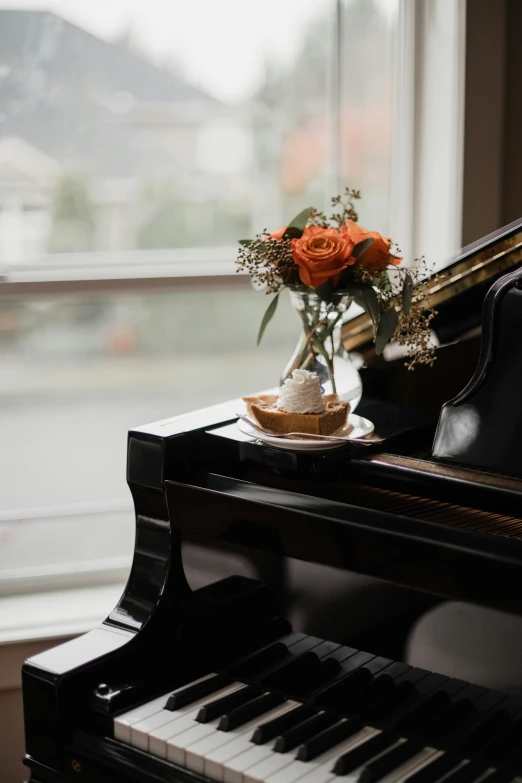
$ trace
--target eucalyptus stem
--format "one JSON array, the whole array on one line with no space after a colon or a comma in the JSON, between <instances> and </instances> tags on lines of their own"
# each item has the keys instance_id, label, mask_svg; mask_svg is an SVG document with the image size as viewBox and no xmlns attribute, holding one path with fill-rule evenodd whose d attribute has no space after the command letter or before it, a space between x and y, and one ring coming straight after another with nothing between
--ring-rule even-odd
<instances>
[{"instance_id":1,"label":"eucalyptus stem","mask_svg":"<svg viewBox=\"0 0 522 783\"><path fill-rule=\"evenodd\" d=\"M333 332L337 324L342 317L342 313L338 312L336 307L331 305L327 307L325 312L321 313L321 304L317 307L306 307L298 310L304 329L304 337L302 349L298 355L295 364L300 369L306 369L320 354L323 359L328 378L331 383L333 393L337 393L334 372L334 343ZM331 352L326 348L329 337L331 342Z\"/></svg>"}]
</instances>

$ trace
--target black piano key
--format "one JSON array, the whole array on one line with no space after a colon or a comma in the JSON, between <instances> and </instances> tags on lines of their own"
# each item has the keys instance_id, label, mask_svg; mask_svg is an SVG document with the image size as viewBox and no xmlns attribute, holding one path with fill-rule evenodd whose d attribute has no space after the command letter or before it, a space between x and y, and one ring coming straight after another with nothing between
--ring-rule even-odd
<instances>
[{"instance_id":1,"label":"black piano key","mask_svg":"<svg viewBox=\"0 0 522 783\"><path fill-rule=\"evenodd\" d=\"M283 703L285 699L281 693L277 692L266 693L222 715L217 728L222 731L226 732L240 726L256 717L265 713Z\"/></svg>"},{"instance_id":2,"label":"black piano key","mask_svg":"<svg viewBox=\"0 0 522 783\"><path fill-rule=\"evenodd\" d=\"M488 716L467 734L458 745L458 750L464 754L473 753L481 750L484 745L494 737L498 735L509 723L511 719L510 714L507 710L501 708L496 710Z\"/></svg>"},{"instance_id":3,"label":"black piano key","mask_svg":"<svg viewBox=\"0 0 522 783\"><path fill-rule=\"evenodd\" d=\"M317 699L317 703L321 706L330 709L347 710L350 696L352 696L372 681L372 673L363 667L348 676L337 682L329 688L324 691Z\"/></svg>"},{"instance_id":4,"label":"black piano key","mask_svg":"<svg viewBox=\"0 0 522 783\"><path fill-rule=\"evenodd\" d=\"M372 683L364 690L364 704L365 708L369 708L374 704L388 697L394 690L397 686L395 678L389 674L383 673L374 679Z\"/></svg>"},{"instance_id":5,"label":"black piano key","mask_svg":"<svg viewBox=\"0 0 522 783\"><path fill-rule=\"evenodd\" d=\"M200 708L196 717L196 721L200 723L207 723L221 716L227 712L240 706L256 698L261 694L262 690L261 686L257 685L249 685L244 688L242 688L207 704Z\"/></svg>"},{"instance_id":6,"label":"black piano key","mask_svg":"<svg viewBox=\"0 0 522 783\"><path fill-rule=\"evenodd\" d=\"M308 651L291 659L286 663L267 675L263 675L262 680L265 686L276 689L280 688L286 690L286 685L291 679L307 675L312 676L318 669L320 664L320 660L314 652Z\"/></svg>"},{"instance_id":7,"label":"black piano key","mask_svg":"<svg viewBox=\"0 0 522 783\"><path fill-rule=\"evenodd\" d=\"M487 764L485 764L477 760L471 760L471 761L449 773L444 779L444 783L471 783L486 772L488 768Z\"/></svg>"},{"instance_id":8,"label":"black piano key","mask_svg":"<svg viewBox=\"0 0 522 783\"><path fill-rule=\"evenodd\" d=\"M465 755L471 755L482 750L486 744L497 737L510 723L522 707L522 697L508 696L497 691L489 691L486 695L479 699L476 704L478 715L477 719L461 734L456 744L456 748Z\"/></svg>"},{"instance_id":9,"label":"black piano key","mask_svg":"<svg viewBox=\"0 0 522 783\"><path fill-rule=\"evenodd\" d=\"M280 753L284 753L300 745L310 738L337 722L338 720L337 716L331 713L326 712L322 712L311 717L303 722L281 734L277 739L274 745L274 751Z\"/></svg>"},{"instance_id":10,"label":"black piano key","mask_svg":"<svg viewBox=\"0 0 522 783\"><path fill-rule=\"evenodd\" d=\"M255 744L264 744L279 736L287 730L309 718L316 713L315 707L311 704L303 704L273 719L262 724L256 728L251 738L251 742Z\"/></svg>"},{"instance_id":11,"label":"black piano key","mask_svg":"<svg viewBox=\"0 0 522 783\"><path fill-rule=\"evenodd\" d=\"M372 704L382 700L391 695L396 686L394 678L383 673L364 686L355 693L351 695L347 706L351 711L366 710L370 709Z\"/></svg>"},{"instance_id":12,"label":"black piano key","mask_svg":"<svg viewBox=\"0 0 522 783\"><path fill-rule=\"evenodd\" d=\"M352 719L345 719L339 722L317 734L305 742L299 749L296 758L301 761L309 761L314 759L318 756L354 734L361 729L363 725L359 719L354 718Z\"/></svg>"},{"instance_id":13,"label":"black piano key","mask_svg":"<svg viewBox=\"0 0 522 783\"><path fill-rule=\"evenodd\" d=\"M461 729L463 724L471 718L476 712L473 703L470 699L463 699L440 714L431 722L426 729L426 735L432 740L448 736L456 729Z\"/></svg>"},{"instance_id":14,"label":"black piano key","mask_svg":"<svg viewBox=\"0 0 522 783\"><path fill-rule=\"evenodd\" d=\"M435 759L430 763L405 779L404 783L435 783L443 778L447 774L461 763L462 759L459 755L453 752L447 752Z\"/></svg>"},{"instance_id":15,"label":"black piano key","mask_svg":"<svg viewBox=\"0 0 522 783\"><path fill-rule=\"evenodd\" d=\"M329 658L332 658L342 663L346 661L360 652L354 648L346 646L341 646L336 650L329 654Z\"/></svg>"},{"instance_id":16,"label":"black piano key","mask_svg":"<svg viewBox=\"0 0 522 783\"><path fill-rule=\"evenodd\" d=\"M418 694L416 686L425 681L432 676L428 671L417 667L409 669L406 673L401 675L396 679L394 689L390 692L386 692L381 696L377 695L375 699L363 706L363 714L369 720L378 721L382 721L384 717L393 714L398 714L401 708L412 701ZM389 667L384 671L389 672Z\"/></svg>"},{"instance_id":17,"label":"black piano key","mask_svg":"<svg viewBox=\"0 0 522 783\"><path fill-rule=\"evenodd\" d=\"M410 665L400 662L393 662L388 666L381 672L376 679L382 676L390 677L395 681L402 677L409 672L414 671Z\"/></svg>"},{"instance_id":18,"label":"black piano key","mask_svg":"<svg viewBox=\"0 0 522 783\"><path fill-rule=\"evenodd\" d=\"M382 720L385 716L398 710L404 704L413 699L417 692L414 685L410 682L403 682L395 686L391 693L385 693L362 708L363 713L368 720Z\"/></svg>"},{"instance_id":19,"label":"black piano key","mask_svg":"<svg viewBox=\"0 0 522 783\"><path fill-rule=\"evenodd\" d=\"M325 690L317 701L323 706L332 709L336 709L343 713L348 713L356 711L360 703L360 698L363 690L370 686L378 674L389 667L392 662L386 658L376 656L355 671L333 685L331 689Z\"/></svg>"},{"instance_id":20,"label":"black piano key","mask_svg":"<svg viewBox=\"0 0 522 783\"><path fill-rule=\"evenodd\" d=\"M479 716L476 703L481 701L483 696L487 693L487 689L482 686L470 685L461 690L447 707L434 715L424 728L423 735L431 741L439 741L443 738L451 743L455 742L458 738Z\"/></svg>"},{"instance_id":21,"label":"black piano key","mask_svg":"<svg viewBox=\"0 0 522 783\"><path fill-rule=\"evenodd\" d=\"M402 733L407 733L414 730L419 730L426 721L430 719L445 706L450 703L450 699L449 694L439 691L429 696L394 724L397 732Z\"/></svg>"},{"instance_id":22,"label":"black piano key","mask_svg":"<svg viewBox=\"0 0 522 783\"><path fill-rule=\"evenodd\" d=\"M316 648L318 646L323 644L323 640L317 637L313 636L300 634L295 634L301 636L305 637L289 645L291 653L294 655L300 655L300 654ZM284 639L281 641L285 641Z\"/></svg>"},{"instance_id":23,"label":"black piano key","mask_svg":"<svg viewBox=\"0 0 522 783\"><path fill-rule=\"evenodd\" d=\"M227 670L232 678L237 679L252 677L287 657L289 654L289 649L284 643L279 641L250 656L245 660Z\"/></svg>"},{"instance_id":24,"label":"black piano key","mask_svg":"<svg viewBox=\"0 0 522 783\"><path fill-rule=\"evenodd\" d=\"M341 646L337 643L325 641L313 648L314 651L320 659L327 657L334 656Z\"/></svg>"},{"instance_id":25,"label":"black piano key","mask_svg":"<svg viewBox=\"0 0 522 783\"><path fill-rule=\"evenodd\" d=\"M241 661L250 654L255 653L265 646L277 641L282 641L288 647L292 640L297 641L296 635L291 630L291 626L288 620L279 617L273 619L266 623L261 625L244 636L230 643L214 657L212 655L212 661L215 661L217 666L224 667L234 666L235 663Z\"/></svg>"},{"instance_id":26,"label":"black piano key","mask_svg":"<svg viewBox=\"0 0 522 783\"><path fill-rule=\"evenodd\" d=\"M522 720L510 722L506 727L498 736L487 743L483 750L483 755L486 760L492 762L503 759L507 756L514 750L520 747L522 740Z\"/></svg>"},{"instance_id":27,"label":"black piano key","mask_svg":"<svg viewBox=\"0 0 522 783\"><path fill-rule=\"evenodd\" d=\"M431 720L451 704L451 700L470 684L456 678L450 679L446 679L435 691L425 695L399 718L394 723L395 730L400 733L408 733L414 731L422 731ZM431 678L427 678L418 685L419 692L425 690Z\"/></svg>"},{"instance_id":28,"label":"black piano key","mask_svg":"<svg viewBox=\"0 0 522 783\"><path fill-rule=\"evenodd\" d=\"M341 666L337 673L328 681L323 681L319 683L311 683L310 687L306 687L296 695L301 701L309 701L307 700L317 701L326 693L328 689L338 684L347 677L349 673L360 667L360 663L359 652L341 659L341 656L345 656L343 651L338 651L327 658L326 660L340 660ZM373 657L368 654L364 654L363 661Z\"/></svg>"},{"instance_id":29,"label":"black piano key","mask_svg":"<svg viewBox=\"0 0 522 783\"><path fill-rule=\"evenodd\" d=\"M336 680L334 684L320 693L316 699L318 705L327 709L333 709L345 714L357 712L362 709L364 711L369 707L371 688L376 683L379 676L383 676L384 672L391 671L400 676L405 674L412 668L403 664L393 665L388 659L377 656L341 679Z\"/></svg>"},{"instance_id":30,"label":"black piano key","mask_svg":"<svg viewBox=\"0 0 522 783\"><path fill-rule=\"evenodd\" d=\"M198 683L190 685L169 696L164 709L174 711L210 695L231 684L232 680L228 676L221 674L216 675Z\"/></svg>"},{"instance_id":31,"label":"black piano key","mask_svg":"<svg viewBox=\"0 0 522 783\"><path fill-rule=\"evenodd\" d=\"M481 783L509 783L514 780L514 775L505 771L501 770L494 770L481 781Z\"/></svg>"},{"instance_id":32,"label":"black piano key","mask_svg":"<svg viewBox=\"0 0 522 783\"><path fill-rule=\"evenodd\" d=\"M358 783L375 783L388 774L399 767L422 750L423 746L420 742L412 740L407 740L370 763L364 768L359 777Z\"/></svg>"},{"instance_id":33,"label":"black piano key","mask_svg":"<svg viewBox=\"0 0 522 783\"><path fill-rule=\"evenodd\" d=\"M296 681L292 681L286 688L287 692L292 693L293 697L298 698L311 691L315 691L327 685L336 678L342 668L340 662L332 658L328 658L325 660L321 661L320 665L316 672L310 676L301 677Z\"/></svg>"},{"instance_id":34,"label":"black piano key","mask_svg":"<svg viewBox=\"0 0 522 783\"><path fill-rule=\"evenodd\" d=\"M345 775L350 773L372 759L373 757L382 752L397 742L398 737L390 732L382 732L353 749L348 751L337 759L333 771L337 775Z\"/></svg>"}]
</instances>

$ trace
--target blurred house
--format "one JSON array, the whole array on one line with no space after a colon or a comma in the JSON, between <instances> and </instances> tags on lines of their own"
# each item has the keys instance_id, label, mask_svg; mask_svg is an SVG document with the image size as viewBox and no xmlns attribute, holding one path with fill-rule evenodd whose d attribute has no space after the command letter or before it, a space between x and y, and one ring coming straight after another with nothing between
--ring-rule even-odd
<instances>
[{"instance_id":1,"label":"blurred house","mask_svg":"<svg viewBox=\"0 0 522 783\"><path fill-rule=\"evenodd\" d=\"M125 41L106 42L50 12L0 10L0 261L11 263L49 251L113 250L217 244L243 232L249 221L248 171L252 162L249 112L239 114L185 81L182 76L155 66Z\"/></svg>"}]
</instances>

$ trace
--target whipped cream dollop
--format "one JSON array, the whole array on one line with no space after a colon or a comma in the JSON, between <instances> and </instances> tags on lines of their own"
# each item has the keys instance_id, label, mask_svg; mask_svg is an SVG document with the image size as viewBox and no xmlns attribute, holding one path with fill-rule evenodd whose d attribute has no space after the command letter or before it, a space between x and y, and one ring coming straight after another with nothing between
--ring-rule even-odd
<instances>
[{"instance_id":1,"label":"whipped cream dollop","mask_svg":"<svg viewBox=\"0 0 522 783\"><path fill-rule=\"evenodd\" d=\"M288 413L296 413L300 414L311 413L317 414L324 412L326 408L318 374L304 370L297 369L293 371L292 378L287 379L279 392L279 397L277 405L279 409Z\"/></svg>"}]
</instances>

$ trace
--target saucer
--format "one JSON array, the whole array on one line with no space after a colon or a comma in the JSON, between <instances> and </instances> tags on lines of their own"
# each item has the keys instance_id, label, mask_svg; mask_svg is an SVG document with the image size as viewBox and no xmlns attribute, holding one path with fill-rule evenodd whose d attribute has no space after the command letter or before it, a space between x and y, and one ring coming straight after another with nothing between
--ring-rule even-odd
<instances>
[{"instance_id":1,"label":"saucer","mask_svg":"<svg viewBox=\"0 0 522 783\"><path fill-rule=\"evenodd\" d=\"M239 418L237 424L239 430L244 434L275 447L297 451L321 451L339 448L349 445L351 441L344 442L315 438L311 439L287 437L289 438L274 437L269 432L261 433ZM354 413L349 413L346 425L333 434L344 437L361 438L372 433L375 425L369 420Z\"/></svg>"}]
</instances>

